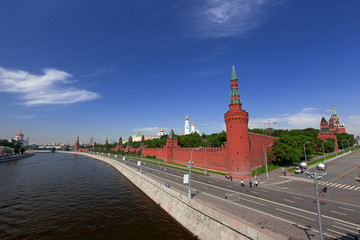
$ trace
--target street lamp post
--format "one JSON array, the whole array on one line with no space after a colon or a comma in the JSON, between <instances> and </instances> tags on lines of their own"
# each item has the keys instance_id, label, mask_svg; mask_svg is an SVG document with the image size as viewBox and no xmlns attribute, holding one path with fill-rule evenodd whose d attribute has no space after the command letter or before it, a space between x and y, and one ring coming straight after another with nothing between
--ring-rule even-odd
<instances>
[{"instance_id":1,"label":"street lamp post","mask_svg":"<svg viewBox=\"0 0 360 240\"><path fill-rule=\"evenodd\" d=\"M337 157L336 144L336 139L334 142L334 150L336 154L336 158Z\"/></svg>"},{"instance_id":2,"label":"street lamp post","mask_svg":"<svg viewBox=\"0 0 360 240\"><path fill-rule=\"evenodd\" d=\"M205 177L207 174L207 170L206 157L206 147L205 149Z\"/></svg>"},{"instance_id":3,"label":"street lamp post","mask_svg":"<svg viewBox=\"0 0 360 240\"><path fill-rule=\"evenodd\" d=\"M309 143L311 141L307 141L309 142L304 143L304 150L305 162L307 161L306 151L305 148L305 144Z\"/></svg>"},{"instance_id":4,"label":"street lamp post","mask_svg":"<svg viewBox=\"0 0 360 240\"><path fill-rule=\"evenodd\" d=\"M324 146L324 143L322 142L323 155L324 159L323 161L327 160L325 158Z\"/></svg>"},{"instance_id":5,"label":"street lamp post","mask_svg":"<svg viewBox=\"0 0 360 240\"><path fill-rule=\"evenodd\" d=\"M348 145L349 151L350 153L351 151L349 141L347 138Z\"/></svg>"},{"instance_id":6,"label":"street lamp post","mask_svg":"<svg viewBox=\"0 0 360 240\"><path fill-rule=\"evenodd\" d=\"M274 143L270 143L272 144L268 145L265 147L264 143L263 145L264 159L265 170L266 176L267 180L269 177L268 173L267 158L266 147L268 147L272 145Z\"/></svg>"},{"instance_id":7,"label":"street lamp post","mask_svg":"<svg viewBox=\"0 0 360 240\"><path fill-rule=\"evenodd\" d=\"M140 170L140 175L142 173L142 169L143 159L143 149L141 149L141 157Z\"/></svg>"},{"instance_id":8,"label":"street lamp post","mask_svg":"<svg viewBox=\"0 0 360 240\"><path fill-rule=\"evenodd\" d=\"M316 198L318 214L318 222L319 228L320 240L324 240L323 239L322 225L320 208L319 195L319 190L318 179L322 178L327 174L326 171L327 166L323 163L319 163L316 167L317 170L321 172L317 172L311 173L307 170L306 171L307 176L310 177L315 180L315 186ZM306 162L302 162L301 164L300 162L300 168L305 169L307 169L308 164Z\"/></svg>"},{"instance_id":9,"label":"street lamp post","mask_svg":"<svg viewBox=\"0 0 360 240\"><path fill-rule=\"evenodd\" d=\"M194 163L192 161L192 155L194 149L195 149L194 147L191 151L190 161L188 162L189 166L189 183L188 196L190 200L191 198L191 172L192 166Z\"/></svg>"}]
</instances>

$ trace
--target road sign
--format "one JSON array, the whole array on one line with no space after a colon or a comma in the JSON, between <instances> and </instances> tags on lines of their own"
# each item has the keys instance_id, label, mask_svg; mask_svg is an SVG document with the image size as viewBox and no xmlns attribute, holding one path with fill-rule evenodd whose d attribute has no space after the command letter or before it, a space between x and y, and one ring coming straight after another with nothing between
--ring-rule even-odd
<instances>
[{"instance_id":1,"label":"road sign","mask_svg":"<svg viewBox=\"0 0 360 240\"><path fill-rule=\"evenodd\" d=\"M185 184L189 183L189 174L184 174L183 179L183 183Z\"/></svg>"},{"instance_id":2,"label":"road sign","mask_svg":"<svg viewBox=\"0 0 360 240\"><path fill-rule=\"evenodd\" d=\"M285 170L285 167L281 167L281 170Z\"/></svg>"},{"instance_id":3,"label":"road sign","mask_svg":"<svg viewBox=\"0 0 360 240\"><path fill-rule=\"evenodd\" d=\"M141 164L141 162L139 160L137 163L137 166L140 166Z\"/></svg>"}]
</instances>

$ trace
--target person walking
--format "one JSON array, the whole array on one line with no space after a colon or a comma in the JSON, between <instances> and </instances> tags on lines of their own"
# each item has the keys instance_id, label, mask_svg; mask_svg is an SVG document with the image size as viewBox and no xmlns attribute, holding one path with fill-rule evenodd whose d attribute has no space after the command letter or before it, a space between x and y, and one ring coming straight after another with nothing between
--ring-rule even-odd
<instances>
[{"instance_id":1,"label":"person walking","mask_svg":"<svg viewBox=\"0 0 360 240\"><path fill-rule=\"evenodd\" d=\"M250 179L249 182L249 187L252 188L252 183Z\"/></svg>"},{"instance_id":2,"label":"person walking","mask_svg":"<svg viewBox=\"0 0 360 240\"><path fill-rule=\"evenodd\" d=\"M257 188L258 184L257 179L256 181L255 179L254 184Z\"/></svg>"},{"instance_id":3,"label":"person walking","mask_svg":"<svg viewBox=\"0 0 360 240\"><path fill-rule=\"evenodd\" d=\"M242 179L241 182L241 186L244 187L244 183Z\"/></svg>"}]
</instances>

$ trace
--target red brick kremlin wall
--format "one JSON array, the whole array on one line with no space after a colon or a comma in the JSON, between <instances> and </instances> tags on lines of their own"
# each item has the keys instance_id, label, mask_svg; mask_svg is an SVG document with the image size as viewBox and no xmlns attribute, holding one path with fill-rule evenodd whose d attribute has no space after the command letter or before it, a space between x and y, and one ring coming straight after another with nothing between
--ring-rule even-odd
<instances>
[{"instance_id":1,"label":"red brick kremlin wall","mask_svg":"<svg viewBox=\"0 0 360 240\"><path fill-rule=\"evenodd\" d=\"M220 148L201 148L197 149L189 148L180 148L177 143L177 140L173 132L170 133L165 147L161 149L143 147L144 155L154 156L167 162L174 162L187 165L190 159L192 151L192 162L194 162L194 167L205 167L205 152L206 154L206 165L208 169L218 170L228 172L235 178L247 178L251 177L251 169L264 164L264 152L263 147L265 146L267 151L271 151L271 145L276 138L252 133L248 133L248 113L242 109L242 104L240 101L240 95L238 91L238 80L233 66L232 78L230 82L231 87L231 91L229 109L224 115L226 125L227 137L227 142ZM140 149L136 149L131 147L123 148L118 146L115 150L139 151Z\"/></svg>"}]
</instances>

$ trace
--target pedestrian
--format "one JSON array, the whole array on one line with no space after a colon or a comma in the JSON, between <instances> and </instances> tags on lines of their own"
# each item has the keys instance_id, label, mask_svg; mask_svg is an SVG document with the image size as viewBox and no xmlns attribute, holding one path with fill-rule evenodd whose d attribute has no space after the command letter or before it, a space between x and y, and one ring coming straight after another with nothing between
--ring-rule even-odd
<instances>
[{"instance_id":1,"label":"pedestrian","mask_svg":"<svg viewBox=\"0 0 360 240\"><path fill-rule=\"evenodd\" d=\"M249 184L250 188L252 188L252 184L251 180L249 180Z\"/></svg>"},{"instance_id":2,"label":"pedestrian","mask_svg":"<svg viewBox=\"0 0 360 240\"><path fill-rule=\"evenodd\" d=\"M232 176L230 176L230 180L232 181Z\"/></svg>"},{"instance_id":3,"label":"pedestrian","mask_svg":"<svg viewBox=\"0 0 360 240\"><path fill-rule=\"evenodd\" d=\"M285 170L283 174L284 174L285 177L286 175L286 171Z\"/></svg>"},{"instance_id":4,"label":"pedestrian","mask_svg":"<svg viewBox=\"0 0 360 240\"><path fill-rule=\"evenodd\" d=\"M257 175L255 175L255 181L257 181Z\"/></svg>"},{"instance_id":5,"label":"pedestrian","mask_svg":"<svg viewBox=\"0 0 360 240\"><path fill-rule=\"evenodd\" d=\"M244 187L244 183L242 179L241 182L241 186Z\"/></svg>"},{"instance_id":6,"label":"pedestrian","mask_svg":"<svg viewBox=\"0 0 360 240\"><path fill-rule=\"evenodd\" d=\"M257 188L258 184L257 180L254 181L254 182L254 183Z\"/></svg>"}]
</instances>

